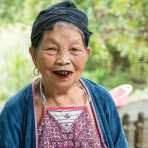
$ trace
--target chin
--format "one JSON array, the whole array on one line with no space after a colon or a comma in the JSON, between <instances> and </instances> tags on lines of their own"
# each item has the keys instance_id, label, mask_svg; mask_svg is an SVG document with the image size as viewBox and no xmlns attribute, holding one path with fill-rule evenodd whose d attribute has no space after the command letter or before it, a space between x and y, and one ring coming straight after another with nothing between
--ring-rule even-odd
<instances>
[{"instance_id":1,"label":"chin","mask_svg":"<svg viewBox=\"0 0 148 148\"><path fill-rule=\"evenodd\" d=\"M74 79L72 80L73 79L69 80L58 81L54 83L54 87L58 88L67 89L71 87L80 80L78 79Z\"/></svg>"}]
</instances>

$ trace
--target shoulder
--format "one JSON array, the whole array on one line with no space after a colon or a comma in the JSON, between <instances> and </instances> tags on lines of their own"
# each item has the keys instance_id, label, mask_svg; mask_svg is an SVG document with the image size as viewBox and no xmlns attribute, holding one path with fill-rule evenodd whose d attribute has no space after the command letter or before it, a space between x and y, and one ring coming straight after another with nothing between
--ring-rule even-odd
<instances>
[{"instance_id":1,"label":"shoulder","mask_svg":"<svg viewBox=\"0 0 148 148\"><path fill-rule=\"evenodd\" d=\"M82 79L88 89L88 90L90 93L93 103L97 105L95 106L104 113L105 113L106 116L110 116L115 114L113 113L118 111L117 110L114 102L112 97L107 89L103 86L99 84L97 84L93 82L90 80L86 79Z\"/></svg>"},{"instance_id":2,"label":"shoulder","mask_svg":"<svg viewBox=\"0 0 148 148\"><path fill-rule=\"evenodd\" d=\"M108 90L103 86L92 81L88 79L82 78L82 80L88 89L91 94L96 98L97 98L98 101L100 101L100 103L114 103L112 98Z\"/></svg>"},{"instance_id":3,"label":"shoulder","mask_svg":"<svg viewBox=\"0 0 148 148\"><path fill-rule=\"evenodd\" d=\"M86 85L89 89L98 90L102 95L108 93L107 89L102 85L96 83L90 80L85 78L81 78L81 79Z\"/></svg>"},{"instance_id":4,"label":"shoulder","mask_svg":"<svg viewBox=\"0 0 148 148\"><path fill-rule=\"evenodd\" d=\"M10 97L4 106L1 112L1 114L9 114L7 113L12 114L19 114L21 110L25 110L24 109L27 104L31 99L30 99L32 95L32 87L30 83L29 85L28 85L16 93L14 96Z\"/></svg>"},{"instance_id":5,"label":"shoulder","mask_svg":"<svg viewBox=\"0 0 148 148\"><path fill-rule=\"evenodd\" d=\"M31 101L32 89L31 85L28 85L13 96L7 101L0 114L0 147L19 147L21 141L24 140L22 136L22 134L23 134L27 131L26 128L29 128L28 132L31 129L28 127L32 126L27 123L30 123L32 120L32 118L27 118L28 113L29 111L31 115L31 111L27 109L31 108Z\"/></svg>"}]
</instances>

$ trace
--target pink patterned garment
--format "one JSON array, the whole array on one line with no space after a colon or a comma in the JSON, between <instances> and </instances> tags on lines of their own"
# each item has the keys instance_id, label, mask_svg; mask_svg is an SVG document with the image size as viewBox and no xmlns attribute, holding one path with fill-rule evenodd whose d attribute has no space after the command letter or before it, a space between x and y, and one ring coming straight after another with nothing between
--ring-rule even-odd
<instances>
[{"instance_id":1,"label":"pink patterned garment","mask_svg":"<svg viewBox=\"0 0 148 148\"><path fill-rule=\"evenodd\" d=\"M98 136L100 135L100 130L96 130L93 125L90 119L89 111L88 111L86 106L79 106L77 107L45 107L43 116L39 123L37 128L38 140L38 148L99 148L106 147L104 143L102 146L102 136Z\"/></svg>"}]
</instances>

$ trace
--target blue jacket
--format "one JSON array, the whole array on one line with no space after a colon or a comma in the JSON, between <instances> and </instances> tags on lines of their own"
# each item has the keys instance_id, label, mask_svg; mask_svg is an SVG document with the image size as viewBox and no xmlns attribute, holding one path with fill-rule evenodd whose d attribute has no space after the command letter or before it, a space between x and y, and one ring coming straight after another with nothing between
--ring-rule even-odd
<instances>
[{"instance_id":1,"label":"blue jacket","mask_svg":"<svg viewBox=\"0 0 148 148\"><path fill-rule=\"evenodd\" d=\"M34 109L33 105L32 86L31 84L27 86L27 87L20 91L7 102L0 115L0 148L36 148L35 125ZM111 97L107 91L101 86L94 83L89 80L85 79L81 79L89 91L92 99L91 102L92 108L93 108L99 122L102 133L108 148L128 148L126 139L122 128L120 122L119 116L114 103Z\"/></svg>"}]
</instances>

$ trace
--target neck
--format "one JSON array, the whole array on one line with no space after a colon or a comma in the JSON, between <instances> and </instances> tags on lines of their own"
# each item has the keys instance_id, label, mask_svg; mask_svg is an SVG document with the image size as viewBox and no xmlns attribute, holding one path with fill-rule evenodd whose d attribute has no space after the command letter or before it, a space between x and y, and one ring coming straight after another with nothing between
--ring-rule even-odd
<instances>
[{"instance_id":1,"label":"neck","mask_svg":"<svg viewBox=\"0 0 148 148\"><path fill-rule=\"evenodd\" d=\"M71 86L72 87L66 88L55 88L48 85L42 80L42 89L44 94L46 98L47 103L53 105L62 105L79 104L84 104L86 100L86 94L83 89L81 84L80 81L79 81Z\"/></svg>"}]
</instances>

